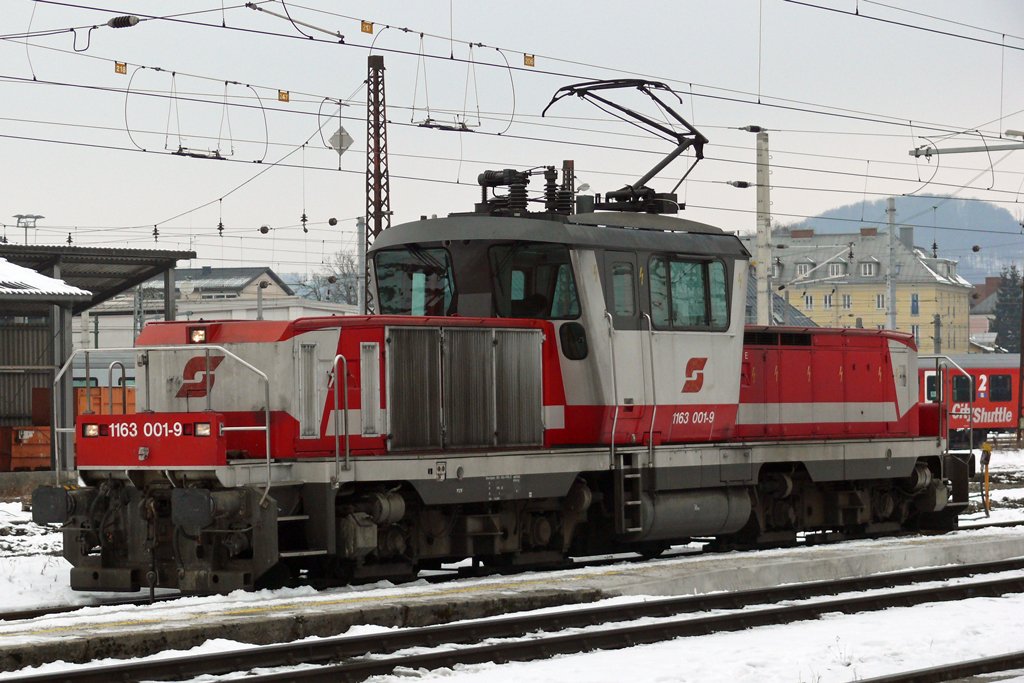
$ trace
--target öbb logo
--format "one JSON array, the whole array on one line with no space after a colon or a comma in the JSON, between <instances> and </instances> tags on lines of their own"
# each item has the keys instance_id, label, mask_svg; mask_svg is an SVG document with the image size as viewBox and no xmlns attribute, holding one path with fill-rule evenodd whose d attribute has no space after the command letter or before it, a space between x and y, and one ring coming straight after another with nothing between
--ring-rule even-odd
<instances>
[{"instance_id":1,"label":"\u00f6bb logo","mask_svg":"<svg viewBox=\"0 0 1024 683\"><path fill-rule=\"evenodd\" d=\"M182 372L182 384L177 393L175 398L201 398L207 396L206 368L208 358L204 355L191 358L187 361ZM209 387L212 391L215 380L215 370L224 361L224 356L211 356L209 358Z\"/></svg>"},{"instance_id":2,"label":"\u00f6bb logo","mask_svg":"<svg viewBox=\"0 0 1024 683\"><path fill-rule=\"evenodd\" d=\"M708 360L706 357L695 357L688 360L685 370L685 381L683 385L681 393L695 393L700 391L703 385L704 379L704 369Z\"/></svg>"}]
</instances>

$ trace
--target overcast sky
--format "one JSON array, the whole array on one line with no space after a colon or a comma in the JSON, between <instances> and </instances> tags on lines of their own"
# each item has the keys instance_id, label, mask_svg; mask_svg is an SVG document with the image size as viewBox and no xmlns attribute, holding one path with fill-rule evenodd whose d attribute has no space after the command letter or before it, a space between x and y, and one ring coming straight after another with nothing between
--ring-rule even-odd
<instances>
[{"instance_id":1,"label":"overcast sky","mask_svg":"<svg viewBox=\"0 0 1024 683\"><path fill-rule=\"evenodd\" d=\"M372 41L386 63L392 210L395 224L425 215L470 210L480 196L475 177L481 170L576 162L578 180L603 193L636 179L673 147L574 98L558 102L543 120L538 116L558 88L581 80L642 77L665 81L681 95L677 110L710 139L706 156L679 190L686 217L743 233L755 229L755 190L729 187L727 180L754 180L754 135L736 129L754 123L771 129L774 222L786 224L833 207L912 192L987 200L1021 214L1024 151L947 155L914 161L907 150L932 143L941 148L1005 144L1000 132L1024 127L1024 6L1016 0L951 1L753 0L646 2L470 2L463 0L348 2L321 0L259 3L266 9L344 36L344 46L326 33L225 0L47 2L2 0L0 60L0 221L10 242L25 241L11 214L44 214L28 242L97 246L195 249L195 265L269 265L281 272L315 272L327 255L355 244L355 217L364 213L366 58ZM339 126L337 100L345 100L341 122L355 141L341 158L323 143ZM691 161L685 157L650 184L660 191L670 191ZM140 17L161 16L121 30L104 23L129 9ZM416 126L428 118L445 125L465 121L473 132L458 133ZM620 101L658 113L625 91ZM179 148L225 160L176 156ZM360 18L374 22L374 34L361 33ZM910 221L930 227L932 218L924 215ZM534 67L524 66L524 53L535 55ZM290 92L289 102L278 101L278 89ZM126 62L125 74L115 73L115 62Z\"/></svg>"}]
</instances>

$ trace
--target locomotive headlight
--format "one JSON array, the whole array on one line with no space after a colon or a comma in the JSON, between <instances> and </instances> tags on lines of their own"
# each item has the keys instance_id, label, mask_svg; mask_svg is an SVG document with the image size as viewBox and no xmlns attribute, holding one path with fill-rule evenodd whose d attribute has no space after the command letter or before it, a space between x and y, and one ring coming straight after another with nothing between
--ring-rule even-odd
<instances>
[{"instance_id":1,"label":"locomotive headlight","mask_svg":"<svg viewBox=\"0 0 1024 683\"><path fill-rule=\"evenodd\" d=\"M95 424L84 424L83 427L83 437L91 438L94 437L98 437L100 433L99 425Z\"/></svg>"},{"instance_id":2,"label":"locomotive headlight","mask_svg":"<svg viewBox=\"0 0 1024 683\"><path fill-rule=\"evenodd\" d=\"M198 344L206 343L206 327L192 327L188 329L188 335L189 343Z\"/></svg>"},{"instance_id":3,"label":"locomotive headlight","mask_svg":"<svg viewBox=\"0 0 1024 683\"><path fill-rule=\"evenodd\" d=\"M209 437L211 434L211 423L196 423L194 431L195 436L200 437Z\"/></svg>"}]
</instances>

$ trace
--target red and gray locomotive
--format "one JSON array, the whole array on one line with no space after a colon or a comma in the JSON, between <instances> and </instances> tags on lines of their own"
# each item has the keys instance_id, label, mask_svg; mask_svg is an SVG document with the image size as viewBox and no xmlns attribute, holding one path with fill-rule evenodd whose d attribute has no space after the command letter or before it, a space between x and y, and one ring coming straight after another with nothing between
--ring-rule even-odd
<instances>
[{"instance_id":1,"label":"red and gray locomotive","mask_svg":"<svg viewBox=\"0 0 1024 683\"><path fill-rule=\"evenodd\" d=\"M135 590L148 585L202 593L247 588L302 577L327 582L409 577L419 570L469 558L493 565L558 564L570 556L629 550L651 555L686 539L715 537L722 544L792 543L799 532L884 533L906 528L953 528L967 498L968 464L946 453L934 408L918 401L918 360L911 335L886 331L744 326L749 255L736 235L675 216L676 196L654 193L641 181L602 198L574 197L571 167L533 170L481 173L482 199L472 212L415 221L384 230L368 254L374 315L308 318L289 321L151 322L136 341L138 413L123 415L82 415L75 429L76 462L84 486L39 488L33 498L36 521L62 523L73 588L85 590ZM532 211L526 186L533 175L544 175L543 205ZM679 146L704 144L689 132Z\"/></svg>"}]
</instances>

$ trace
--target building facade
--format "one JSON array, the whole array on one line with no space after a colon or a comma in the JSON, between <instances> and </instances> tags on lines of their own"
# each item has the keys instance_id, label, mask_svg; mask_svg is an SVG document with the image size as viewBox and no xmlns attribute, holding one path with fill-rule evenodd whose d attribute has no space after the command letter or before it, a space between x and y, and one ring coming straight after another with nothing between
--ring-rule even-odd
<instances>
[{"instance_id":1,"label":"building facade","mask_svg":"<svg viewBox=\"0 0 1024 683\"><path fill-rule=\"evenodd\" d=\"M887 327L889 307L888 280L890 243L888 233L874 228L863 228L856 234L816 234L813 229L785 230L773 232L772 289L820 326L849 328L854 327L883 329ZM893 244L894 260L896 329L913 334L922 353L967 353L969 348L969 317L971 285L957 274L956 260L939 257L913 244L913 227L902 226ZM752 249L753 236L744 238Z\"/></svg>"}]
</instances>

